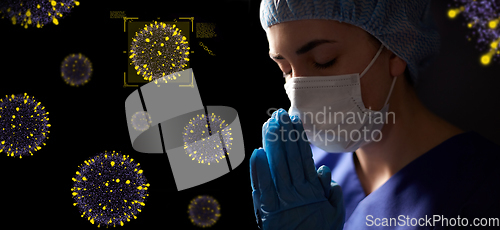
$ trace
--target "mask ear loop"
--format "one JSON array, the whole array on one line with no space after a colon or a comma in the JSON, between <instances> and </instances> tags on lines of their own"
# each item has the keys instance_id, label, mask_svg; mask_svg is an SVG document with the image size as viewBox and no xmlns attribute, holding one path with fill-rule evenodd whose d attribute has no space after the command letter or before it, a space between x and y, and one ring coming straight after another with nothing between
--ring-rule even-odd
<instances>
[{"instance_id":1,"label":"mask ear loop","mask_svg":"<svg viewBox=\"0 0 500 230\"><path fill-rule=\"evenodd\" d=\"M397 76L394 76L394 77L389 93L384 104L384 107L388 102L390 97L394 86L397 78Z\"/></svg>"},{"instance_id":2,"label":"mask ear loop","mask_svg":"<svg viewBox=\"0 0 500 230\"><path fill-rule=\"evenodd\" d=\"M376 60L380 54L383 49L384 45L382 43L377 53L370 63L369 64L365 69L360 75L360 78L367 72Z\"/></svg>"},{"instance_id":3,"label":"mask ear loop","mask_svg":"<svg viewBox=\"0 0 500 230\"><path fill-rule=\"evenodd\" d=\"M382 43L378 51L375 56L364 71L361 73L360 78L367 72L374 63L382 51L384 46ZM394 76L394 78L388 95L384 104L384 107L387 104L392 93L393 88L395 84L397 77L398 76Z\"/></svg>"}]
</instances>

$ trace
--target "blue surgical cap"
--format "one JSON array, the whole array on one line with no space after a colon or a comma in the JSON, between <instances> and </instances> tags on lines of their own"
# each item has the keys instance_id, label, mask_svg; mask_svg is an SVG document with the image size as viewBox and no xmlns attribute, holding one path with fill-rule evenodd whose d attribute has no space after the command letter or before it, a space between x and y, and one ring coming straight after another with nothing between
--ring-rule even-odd
<instances>
[{"instance_id":1,"label":"blue surgical cap","mask_svg":"<svg viewBox=\"0 0 500 230\"><path fill-rule=\"evenodd\" d=\"M419 72L429 64L439 52L440 42L440 37L433 20L430 9L430 0L262 0L260 7L260 17L261 25L265 30L272 25L289 21L309 19L328 19L348 23L361 28L375 37L386 47L406 62L412 81L416 82Z\"/></svg>"}]
</instances>

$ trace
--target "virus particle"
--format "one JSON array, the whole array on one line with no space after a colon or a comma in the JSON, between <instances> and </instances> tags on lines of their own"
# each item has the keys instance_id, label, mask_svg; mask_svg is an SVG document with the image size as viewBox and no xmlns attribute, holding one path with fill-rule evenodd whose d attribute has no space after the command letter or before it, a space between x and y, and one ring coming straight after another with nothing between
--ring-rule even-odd
<instances>
[{"instance_id":1,"label":"virus particle","mask_svg":"<svg viewBox=\"0 0 500 230\"><path fill-rule=\"evenodd\" d=\"M0 153L3 152L9 156L22 158L22 156L32 156L34 151L40 150L42 145L46 145L44 139L48 139L49 129L52 126L47 122L49 121L48 114L50 113L45 111L45 107L33 97L26 94L13 95L0 99Z\"/></svg>"},{"instance_id":2,"label":"virus particle","mask_svg":"<svg viewBox=\"0 0 500 230\"><path fill-rule=\"evenodd\" d=\"M448 17L452 19L456 18L460 13L467 22L466 26L472 30L472 35L467 35L466 38L470 41L473 37L477 37L477 42L476 47L479 51L484 52L480 59L480 63L484 65L490 64L492 60L497 59L500 54L499 46L500 40L500 1L496 0L455 0L455 5L447 5L451 8L448 11Z\"/></svg>"},{"instance_id":3,"label":"virus particle","mask_svg":"<svg viewBox=\"0 0 500 230\"><path fill-rule=\"evenodd\" d=\"M175 80L175 75L169 76L170 74L181 71L187 66L189 51L188 43L185 36L181 35L181 30L174 25L163 23L159 23L155 21L155 22L145 26L140 32L136 32L131 44L130 51L131 55L128 57L132 60L130 64L135 66L138 75L142 75L144 79L150 81L161 78L167 75L169 79L163 78L166 83L169 80Z\"/></svg>"},{"instance_id":4,"label":"virus particle","mask_svg":"<svg viewBox=\"0 0 500 230\"><path fill-rule=\"evenodd\" d=\"M224 153L229 154L228 150L232 149L231 148L233 138L231 136L231 128L227 127L228 125L225 121L220 118L220 116L216 116L213 112L208 118L209 126L211 134L215 134L220 133L220 134L223 139L224 147L223 146Z\"/></svg>"},{"instance_id":5,"label":"virus particle","mask_svg":"<svg viewBox=\"0 0 500 230\"><path fill-rule=\"evenodd\" d=\"M220 206L218 202L214 198L210 196L205 195L203 196L199 196L193 199L188 206L189 217L192 223L197 226L202 227L210 227L216 223L220 216Z\"/></svg>"},{"instance_id":6,"label":"virus particle","mask_svg":"<svg viewBox=\"0 0 500 230\"><path fill-rule=\"evenodd\" d=\"M192 160L196 160L200 163L209 165L214 162L219 163L219 159L223 159L230 149L231 144L232 146L231 128L225 128L229 125L218 116L213 113L210 115L203 114L193 118L189 122L184 128L183 134L184 146L186 153Z\"/></svg>"},{"instance_id":7,"label":"virus particle","mask_svg":"<svg viewBox=\"0 0 500 230\"><path fill-rule=\"evenodd\" d=\"M80 54L71 54L66 57L63 61L61 65L61 75L66 83L72 86L81 86L87 83L91 77L92 71L92 64L87 57L79 53Z\"/></svg>"},{"instance_id":8,"label":"virus particle","mask_svg":"<svg viewBox=\"0 0 500 230\"><path fill-rule=\"evenodd\" d=\"M135 130L140 131L146 131L150 126L152 122L150 115L147 112L143 111L139 111L134 114L131 119L131 123Z\"/></svg>"},{"instance_id":9,"label":"virus particle","mask_svg":"<svg viewBox=\"0 0 500 230\"><path fill-rule=\"evenodd\" d=\"M150 195L147 192L149 186L141 168L133 159L114 151L110 152L106 151L86 161L81 165L73 178L73 186L71 190L74 201L73 205L78 207L82 217L99 227L102 225L111 226L121 225L133 218L136 219L137 215L145 204L146 197Z\"/></svg>"},{"instance_id":10,"label":"virus particle","mask_svg":"<svg viewBox=\"0 0 500 230\"><path fill-rule=\"evenodd\" d=\"M0 13L3 18L7 18L11 20L13 25L19 24L25 28L32 27L42 28L45 24L52 23L58 26L59 22L59 19L63 18L63 14L65 15L71 11L74 6L79 6L79 1L69 0L62 0L58 1L52 0L32 0L28 1L10 0L2 0L0 4Z\"/></svg>"}]
</instances>

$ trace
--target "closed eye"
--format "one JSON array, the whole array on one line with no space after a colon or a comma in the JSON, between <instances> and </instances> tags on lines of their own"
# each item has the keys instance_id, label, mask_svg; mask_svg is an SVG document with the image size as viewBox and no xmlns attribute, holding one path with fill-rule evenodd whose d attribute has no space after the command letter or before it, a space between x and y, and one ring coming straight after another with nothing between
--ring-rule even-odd
<instances>
[{"instance_id":1,"label":"closed eye","mask_svg":"<svg viewBox=\"0 0 500 230\"><path fill-rule=\"evenodd\" d=\"M315 67L319 69L323 69L327 68L331 66L335 63L335 59L332 60L328 62L323 64L315 63L314 64Z\"/></svg>"},{"instance_id":2,"label":"closed eye","mask_svg":"<svg viewBox=\"0 0 500 230\"><path fill-rule=\"evenodd\" d=\"M325 69L332 66L335 63L336 59L334 59L326 63L322 64L321 64L314 62L313 65L318 69ZM291 75L293 70L291 70L287 73L283 73L283 77L285 78Z\"/></svg>"}]
</instances>

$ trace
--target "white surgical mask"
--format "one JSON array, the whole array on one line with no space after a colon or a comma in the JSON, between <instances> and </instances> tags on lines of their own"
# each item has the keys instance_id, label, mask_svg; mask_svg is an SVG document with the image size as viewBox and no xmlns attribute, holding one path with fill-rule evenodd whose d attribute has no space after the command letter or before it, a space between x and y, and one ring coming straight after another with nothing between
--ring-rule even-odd
<instances>
[{"instance_id":1,"label":"white surgical mask","mask_svg":"<svg viewBox=\"0 0 500 230\"><path fill-rule=\"evenodd\" d=\"M291 115L298 115L301 120L308 139L312 144L328 152L351 152L372 141L379 141L381 138L381 130L388 117L392 121L394 114L392 113L389 117L387 113L389 106L388 102L397 77L394 77L391 87L383 107L380 111L375 111L366 108L362 100L360 85L360 79L369 69L375 61L383 49L383 44L377 53L365 70L361 73L331 76L293 77L286 82L285 87L286 92L291 102L291 106L288 112Z\"/></svg>"}]
</instances>

